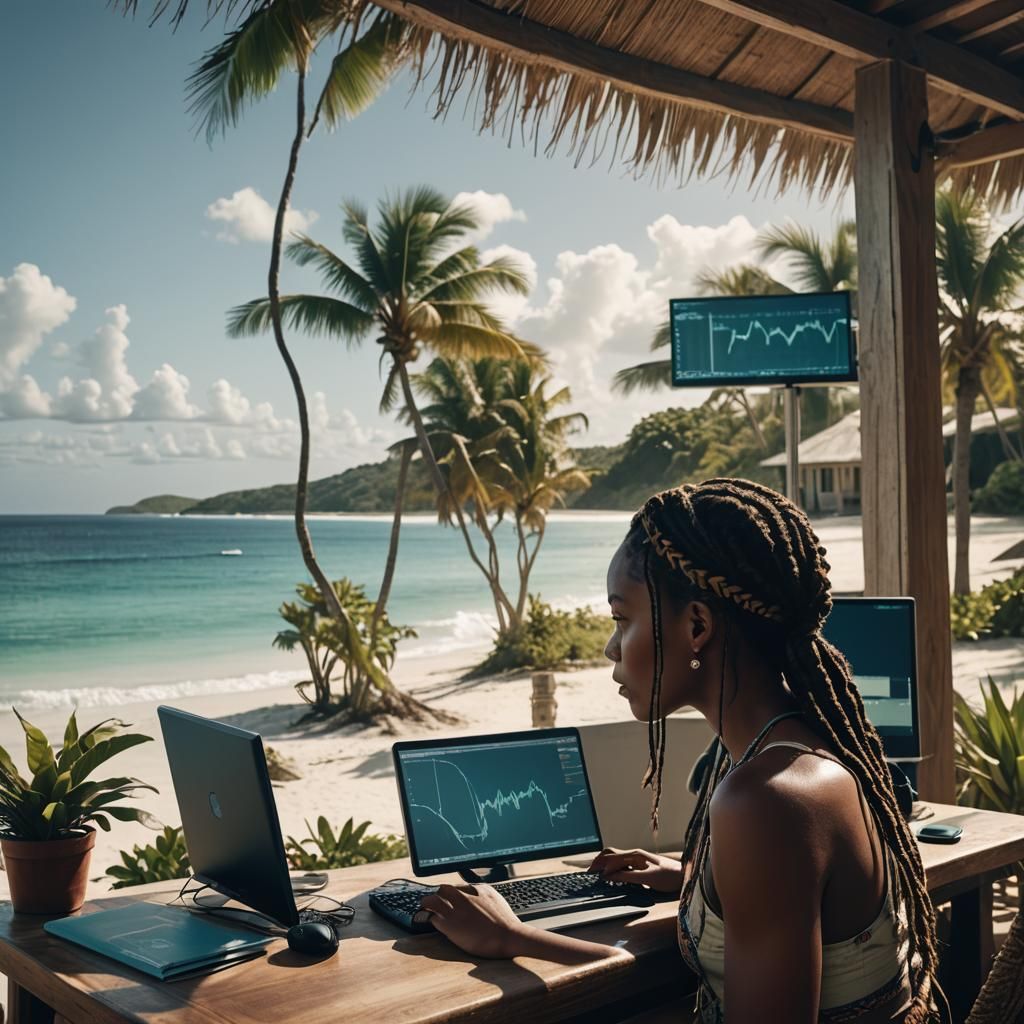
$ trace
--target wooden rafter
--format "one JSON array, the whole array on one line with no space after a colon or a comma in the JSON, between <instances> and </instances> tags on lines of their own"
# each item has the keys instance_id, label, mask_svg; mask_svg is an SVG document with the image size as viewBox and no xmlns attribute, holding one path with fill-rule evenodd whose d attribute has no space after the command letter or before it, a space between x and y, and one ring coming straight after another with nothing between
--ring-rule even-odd
<instances>
[{"instance_id":1,"label":"wooden rafter","mask_svg":"<svg viewBox=\"0 0 1024 1024\"><path fill-rule=\"evenodd\" d=\"M1024 155L1024 122L1013 122L983 130L956 142L938 143L936 147L936 156L941 170L945 170Z\"/></svg>"},{"instance_id":2,"label":"wooden rafter","mask_svg":"<svg viewBox=\"0 0 1024 1024\"><path fill-rule=\"evenodd\" d=\"M872 15L878 15L902 2L902 0L870 0L865 10Z\"/></svg>"},{"instance_id":3,"label":"wooden rafter","mask_svg":"<svg viewBox=\"0 0 1024 1024\"><path fill-rule=\"evenodd\" d=\"M477 0L373 0L377 5L425 28L507 53L523 64L535 64L612 84L633 94L671 100L680 100L692 105L847 141L852 138L853 122L849 112L793 99L722 81L599 46L565 32L555 30L516 15L507 14Z\"/></svg>"},{"instance_id":4,"label":"wooden rafter","mask_svg":"<svg viewBox=\"0 0 1024 1024\"><path fill-rule=\"evenodd\" d=\"M923 69L932 79L959 94L1016 118L1024 116L1024 81L975 54L927 34L911 33L834 0L700 0L707 5L782 33L854 58L879 60L896 58Z\"/></svg>"},{"instance_id":5,"label":"wooden rafter","mask_svg":"<svg viewBox=\"0 0 1024 1024\"><path fill-rule=\"evenodd\" d=\"M940 0L935 10L907 26L912 31L925 32L957 20L993 4L997 0L960 0L951 4L945 0Z\"/></svg>"},{"instance_id":6,"label":"wooden rafter","mask_svg":"<svg viewBox=\"0 0 1024 1024\"><path fill-rule=\"evenodd\" d=\"M957 45L961 45L1000 31L1024 19L1024 9L1018 9L994 21L978 27L958 37L956 41Z\"/></svg>"},{"instance_id":7,"label":"wooden rafter","mask_svg":"<svg viewBox=\"0 0 1024 1024\"><path fill-rule=\"evenodd\" d=\"M1002 50L999 57L1006 58L1008 57L1016 59L1020 54L1024 53L1024 41L1020 41L1009 46Z\"/></svg>"}]
</instances>

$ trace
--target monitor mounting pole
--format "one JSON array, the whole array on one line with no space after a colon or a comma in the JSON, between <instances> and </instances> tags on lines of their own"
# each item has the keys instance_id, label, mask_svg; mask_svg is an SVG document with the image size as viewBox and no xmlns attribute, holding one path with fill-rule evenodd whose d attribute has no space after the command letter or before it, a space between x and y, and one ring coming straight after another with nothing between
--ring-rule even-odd
<instances>
[{"instance_id":1,"label":"monitor mounting pole","mask_svg":"<svg viewBox=\"0 0 1024 1024\"><path fill-rule=\"evenodd\" d=\"M798 447L800 440L800 388L788 383L784 388L784 411L786 454L786 496L797 506L801 506Z\"/></svg>"},{"instance_id":2,"label":"monitor mounting pole","mask_svg":"<svg viewBox=\"0 0 1024 1024\"><path fill-rule=\"evenodd\" d=\"M477 871L471 868L459 869L458 873L468 884L486 884L510 880L514 875L514 867L513 863L493 865L489 870Z\"/></svg>"}]
</instances>

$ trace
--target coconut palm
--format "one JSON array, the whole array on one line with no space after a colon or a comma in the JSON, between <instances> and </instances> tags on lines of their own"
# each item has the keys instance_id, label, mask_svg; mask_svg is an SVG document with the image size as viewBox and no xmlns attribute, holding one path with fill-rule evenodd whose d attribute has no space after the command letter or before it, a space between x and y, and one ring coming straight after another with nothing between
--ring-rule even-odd
<instances>
[{"instance_id":1,"label":"coconut palm","mask_svg":"<svg viewBox=\"0 0 1024 1024\"><path fill-rule=\"evenodd\" d=\"M520 628L528 602L529 579L544 537L548 512L556 505L564 505L567 496L590 485L589 473L574 465L568 449L568 436L587 426L587 418L581 413L558 414L558 410L572 399L568 386L549 394L551 379L536 360L487 359L471 361L436 359L414 381L417 391L429 402L423 409L431 442L448 471L449 489L439 504L439 515L450 522L456 502L469 509L488 546L487 580L493 594L501 634ZM502 582L496 527L508 518L516 532L517 591L514 598Z\"/></svg>"},{"instance_id":2,"label":"coconut palm","mask_svg":"<svg viewBox=\"0 0 1024 1024\"><path fill-rule=\"evenodd\" d=\"M1019 332L1008 314L1018 312L1014 306L1024 281L1024 220L1020 220L993 238L993 223L983 198L973 191L942 190L936 199L938 274L940 286L939 323L943 368L947 379L955 377L956 430L952 471L956 544L955 548L954 593L969 594L970 495L969 490L971 423L987 371L997 370L1012 338Z\"/></svg>"},{"instance_id":3,"label":"coconut palm","mask_svg":"<svg viewBox=\"0 0 1024 1024\"><path fill-rule=\"evenodd\" d=\"M387 372L380 404L384 412L401 403L403 414L413 426L419 450L439 496L444 496L449 486L435 456L411 385L409 367L424 351L449 358L522 358L526 350L487 307L486 298L496 292L526 294L530 286L526 272L513 260L500 256L484 264L476 247L465 244L467 236L479 230L479 217L470 205L453 203L432 188L420 187L378 203L376 225L371 226L367 210L356 202L344 203L343 237L355 256L351 262L304 234L287 246L287 257L300 266L311 266L320 273L328 295L295 294L280 297L281 316L292 327L313 335L329 335L355 346L373 335ZM230 310L227 329L233 337L263 332L272 324L272 302L264 297ZM486 568L477 553L460 502L451 507L474 563L486 573ZM386 576L382 595L390 588L390 578ZM389 551L388 564L393 566L393 551Z\"/></svg>"}]
</instances>

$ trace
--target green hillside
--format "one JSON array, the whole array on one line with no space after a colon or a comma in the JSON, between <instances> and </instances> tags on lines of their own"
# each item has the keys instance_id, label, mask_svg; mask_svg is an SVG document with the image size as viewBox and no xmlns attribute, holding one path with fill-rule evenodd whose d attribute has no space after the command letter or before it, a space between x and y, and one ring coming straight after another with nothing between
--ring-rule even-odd
<instances>
[{"instance_id":1,"label":"green hillside","mask_svg":"<svg viewBox=\"0 0 1024 1024\"><path fill-rule=\"evenodd\" d=\"M161 495L143 499L132 506L116 506L107 510L106 515L149 514L178 514L194 505L198 499L173 495Z\"/></svg>"}]
</instances>

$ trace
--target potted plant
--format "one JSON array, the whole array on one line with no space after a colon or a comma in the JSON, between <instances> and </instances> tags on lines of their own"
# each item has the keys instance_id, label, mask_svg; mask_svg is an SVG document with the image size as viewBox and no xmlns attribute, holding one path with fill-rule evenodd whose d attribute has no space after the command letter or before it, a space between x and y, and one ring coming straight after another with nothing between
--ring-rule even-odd
<instances>
[{"instance_id":1,"label":"potted plant","mask_svg":"<svg viewBox=\"0 0 1024 1024\"><path fill-rule=\"evenodd\" d=\"M21 776L7 751L0 747L0 846L9 879L11 899L16 912L57 915L75 911L84 903L90 856L95 842L94 824L109 832L111 818L154 826L155 818L136 807L114 806L138 789L156 790L134 778L122 777L88 781L95 770L112 756L152 738L125 732L126 723L110 718L79 735L74 711L67 724L62 747L57 755L42 731L29 723L14 709L25 732L29 780Z\"/></svg>"}]
</instances>

